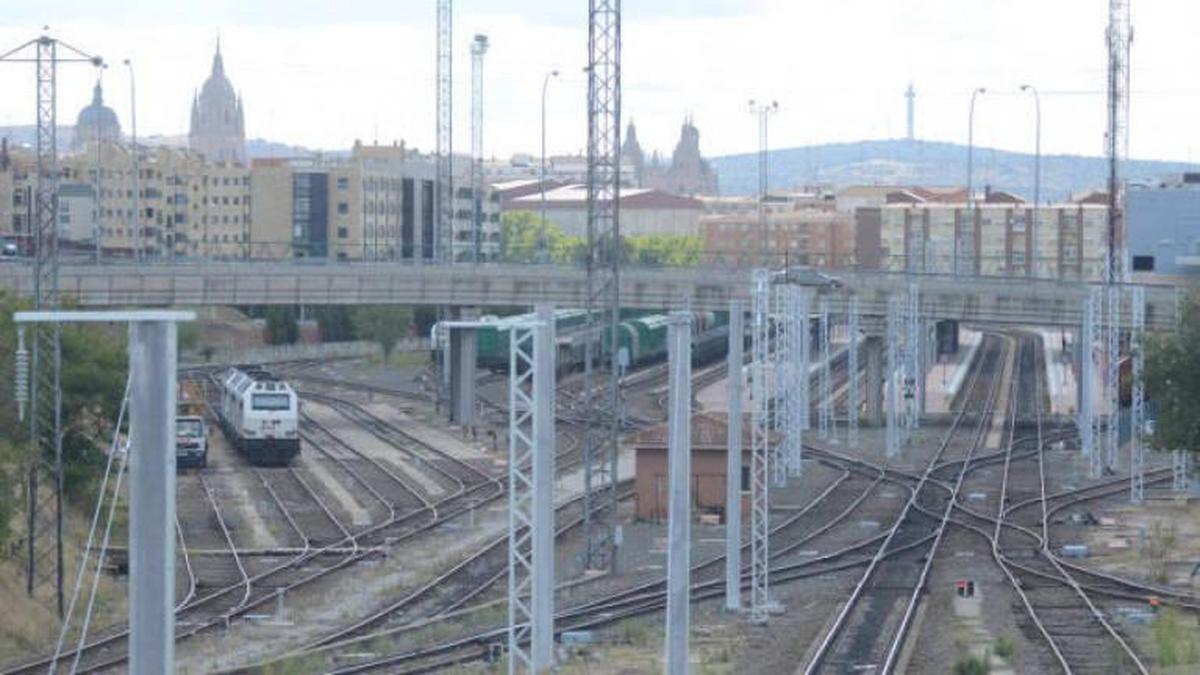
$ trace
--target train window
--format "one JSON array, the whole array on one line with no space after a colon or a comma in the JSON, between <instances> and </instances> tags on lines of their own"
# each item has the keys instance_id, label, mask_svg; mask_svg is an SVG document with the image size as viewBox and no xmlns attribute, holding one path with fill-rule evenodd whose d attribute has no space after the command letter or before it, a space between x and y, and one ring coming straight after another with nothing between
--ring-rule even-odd
<instances>
[{"instance_id":1,"label":"train window","mask_svg":"<svg viewBox=\"0 0 1200 675\"><path fill-rule=\"evenodd\" d=\"M200 420L188 419L177 420L177 435L187 437L201 437L203 434L202 422Z\"/></svg>"},{"instance_id":2,"label":"train window","mask_svg":"<svg viewBox=\"0 0 1200 675\"><path fill-rule=\"evenodd\" d=\"M252 394L252 408L255 410L288 410L290 407L290 397L286 394L256 394Z\"/></svg>"}]
</instances>

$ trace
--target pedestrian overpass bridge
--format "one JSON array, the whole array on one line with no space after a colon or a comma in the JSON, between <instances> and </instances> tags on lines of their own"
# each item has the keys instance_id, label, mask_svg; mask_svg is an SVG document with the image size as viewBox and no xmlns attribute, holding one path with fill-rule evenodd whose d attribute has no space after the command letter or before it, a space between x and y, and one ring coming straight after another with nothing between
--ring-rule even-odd
<instances>
[{"instance_id":1,"label":"pedestrian overpass bridge","mask_svg":"<svg viewBox=\"0 0 1200 675\"><path fill-rule=\"evenodd\" d=\"M465 264L449 266L390 263L234 262L187 262L175 263L61 264L58 284L62 298L83 307L121 307L140 306L393 304L477 307L526 306L545 301L560 307L584 306L587 294L586 271L582 267L555 265ZM911 281L919 285L922 317L983 324L1079 326L1088 283L1042 279L914 274L847 270L793 270L774 278L812 286L832 299L835 312L840 298L856 293L863 315L886 316L888 295L903 291ZM724 310L735 297L749 305L751 271L707 268L628 268L621 272L621 305L627 308ZM1145 282L1147 328L1173 329L1182 305L1180 288L1169 280ZM26 296L33 295L32 267L23 263L0 264L0 289Z\"/></svg>"}]
</instances>

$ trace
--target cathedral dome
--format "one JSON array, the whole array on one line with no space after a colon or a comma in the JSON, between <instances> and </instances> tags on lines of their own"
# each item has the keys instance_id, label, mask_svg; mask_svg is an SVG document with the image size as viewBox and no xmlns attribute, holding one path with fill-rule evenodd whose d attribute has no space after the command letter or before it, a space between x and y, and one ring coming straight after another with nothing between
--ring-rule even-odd
<instances>
[{"instance_id":1,"label":"cathedral dome","mask_svg":"<svg viewBox=\"0 0 1200 675\"><path fill-rule=\"evenodd\" d=\"M77 118L72 144L72 149L80 149L88 142L96 139L97 135L103 140L110 141L120 140L121 134L119 121L114 111L103 104L101 85L97 83L94 88L92 103L81 110Z\"/></svg>"}]
</instances>

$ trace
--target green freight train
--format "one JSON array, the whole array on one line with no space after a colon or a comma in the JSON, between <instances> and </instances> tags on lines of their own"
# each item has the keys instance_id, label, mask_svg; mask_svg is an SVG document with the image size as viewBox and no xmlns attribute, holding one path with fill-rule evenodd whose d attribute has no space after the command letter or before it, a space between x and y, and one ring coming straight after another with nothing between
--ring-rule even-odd
<instances>
[{"instance_id":1,"label":"green freight train","mask_svg":"<svg viewBox=\"0 0 1200 675\"><path fill-rule=\"evenodd\" d=\"M606 325L598 326L591 334L587 329L587 312L579 309L564 309L555 311L558 370L563 371L583 368L587 340L591 341L596 358L603 360L610 358L610 337ZM618 347L628 350L630 367L636 367L666 359L668 315L631 311L622 313L622 320L618 326ZM507 372L509 365L510 330L515 324L533 319L533 314L522 314L495 319L477 331L477 364L494 372ZM727 347L727 313L693 312L692 330L693 338L693 364L703 364L725 355Z\"/></svg>"}]
</instances>

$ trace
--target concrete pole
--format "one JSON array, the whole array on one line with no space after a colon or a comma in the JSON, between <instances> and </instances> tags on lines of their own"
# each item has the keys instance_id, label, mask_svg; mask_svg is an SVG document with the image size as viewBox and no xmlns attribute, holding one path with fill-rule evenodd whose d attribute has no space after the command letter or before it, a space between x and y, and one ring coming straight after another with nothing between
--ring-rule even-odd
<instances>
[{"instance_id":1,"label":"concrete pole","mask_svg":"<svg viewBox=\"0 0 1200 675\"><path fill-rule=\"evenodd\" d=\"M691 315L687 312L672 312L668 330L669 368L670 372L668 429L669 485L666 634L664 672L668 675L685 675L688 671L688 646L690 614L691 474L691 439L690 418L691 390Z\"/></svg>"},{"instance_id":2,"label":"concrete pole","mask_svg":"<svg viewBox=\"0 0 1200 675\"><path fill-rule=\"evenodd\" d=\"M848 386L847 411L848 441L851 447L857 447L858 443L859 417L859 406L860 402L859 391L858 359L859 349L859 301L857 295L852 295L848 300L847 318L848 354Z\"/></svg>"},{"instance_id":3,"label":"concrete pole","mask_svg":"<svg viewBox=\"0 0 1200 675\"><path fill-rule=\"evenodd\" d=\"M731 300L729 314L728 368L727 390L729 411L727 431L726 508L726 610L738 612L741 608L740 583L741 559L741 507L743 360L744 335L742 303L738 300Z\"/></svg>"},{"instance_id":4,"label":"concrete pole","mask_svg":"<svg viewBox=\"0 0 1200 675\"><path fill-rule=\"evenodd\" d=\"M538 304L535 309L539 324L535 332L534 356L535 362L534 389L533 508L532 556L534 561L532 598L533 612L531 654L534 673L548 672L553 664L555 565L554 545L555 537L554 496L555 466L555 422L554 409L556 394L554 309L550 304Z\"/></svg>"},{"instance_id":5,"label":"concrete pole","mask_svg":"<svg viewBox=\"0 0 1200 675\"><path fill-rule=\"evenodd\" d=\"M134 675L147 675L174 672L175 484L176 346L176 324L169 321L133 323L130 330L130 358L133 377L131 396L131 429L130 550L130 672Z\"/></svg>"}]
</instances>

